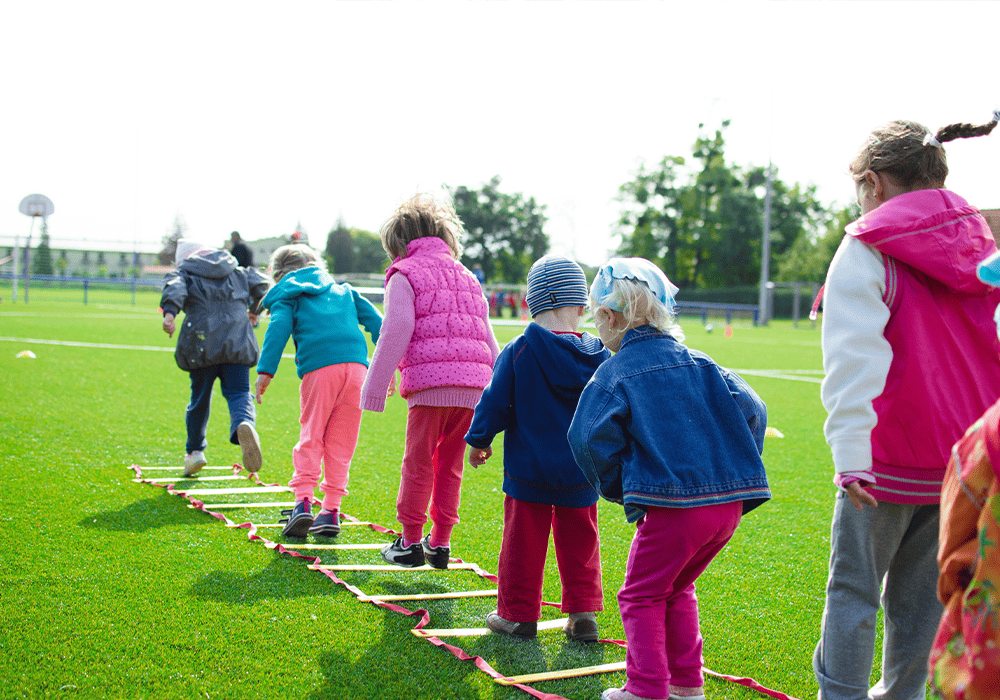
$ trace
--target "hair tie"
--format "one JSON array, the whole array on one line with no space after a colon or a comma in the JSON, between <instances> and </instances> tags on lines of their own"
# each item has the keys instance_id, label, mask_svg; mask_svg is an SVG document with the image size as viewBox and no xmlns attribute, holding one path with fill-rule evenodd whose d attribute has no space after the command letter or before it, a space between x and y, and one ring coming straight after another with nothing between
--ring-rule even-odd
<instances>
[{"instance_id":1,"label":"hair tie","mask_svg":"<svg viewBox=\"0 0 1000 700\"><path fill-rule=\"evenodd\" d=\"M924 147L929 145L937 148L941 148L942 146L941 142L931 133L927 133L924 138L923 143Z\"/></svg>"},{"instance_id":2,"label":"hair tie","mask_svg":"<svg viewBox=\"0 0 1000 700\"><path fill-rule=\"evenodd\" d=\"M995 122L1000 122L1000 109L994 109L992 113L992 121Z\"/></svg>"}]
</instances>

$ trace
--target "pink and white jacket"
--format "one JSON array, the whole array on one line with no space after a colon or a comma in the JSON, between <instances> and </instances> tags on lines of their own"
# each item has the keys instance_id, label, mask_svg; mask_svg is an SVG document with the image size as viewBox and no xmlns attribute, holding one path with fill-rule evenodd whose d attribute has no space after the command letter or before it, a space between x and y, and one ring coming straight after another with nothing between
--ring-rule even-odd
<instances>
[{"instance_id":1,"label":"pink and white jacket","mask_svg":"<svg viewBox=\"0 0 1000 700\"><path fill-rule=\"evenodd\" d=\"M382 331L362 393L361 408L377 411L384 410L385 394L393 372L398 367L402 373L400 392L410 405L461 406L474 408L492 375L493 363L499 351L488 317L488 306L480 284L473 274L452 257L447 245L441 238L427 237L411 241L407 247L407 255L396 259L386 272L386 305Z\"/></svg>"},{"instance_id":2,"label":"pink and white jacket","mask_svg":"<svg viewBox=\"0 0 1000 700\"><path fill-rule=\"evenodd\" d=\"M822 336L825 376L820 395L829 415L824 428L840 484L845 476L858 476L875 485L868 489L876 499L899 503L937 503L951 447L1000 394L1000 348L992 315L1000 300L1000 291L977 280L976 264L997 248L986 220L960 196L942 188L900 194L851 224L833 260L826 279Z\"/></svg>"}]
</instances>

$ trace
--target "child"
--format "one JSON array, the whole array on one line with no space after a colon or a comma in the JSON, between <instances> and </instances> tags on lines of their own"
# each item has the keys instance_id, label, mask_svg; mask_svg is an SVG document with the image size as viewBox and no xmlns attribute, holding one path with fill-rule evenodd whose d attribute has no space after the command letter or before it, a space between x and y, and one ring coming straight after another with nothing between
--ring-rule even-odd
<instances>
[{"instance_id":1,"label":"child","mask_svg":"<svg viewBox=\"0 0 1000 700\"><path fill-rule=\"evenodd\" d=\"M554 532L555 549L563 589L561 611L569 616L564 630L570 640L592 642L598 639L596 614L603 606L597 511L598 496L575 463L566 435L582 389L599 365L611 355L596 336L576 332L587 301L587 282L581 266L564 257L550 255L537 260L528 271L526 300L533 322L499 354L492 378L476 408L466 442L470 445L469 462L475 468L492 456L491 443L498 433L504 431L504 527L498 567L498 607L485 619L490 630L520 638L535 637L541 610L543 576L550 529Z\"/></svg>"},{"instance_id":2,"label":"child","mask_svg":"<svg viewBox=\"0 0 1000 700\"><path fill-rule=\"evenodd\" d=\"M677 289L655 265L642 258L615 258L600 269L589 293L600 340L616 354L598 368L582 394L567 435L577 463L602 497L624 505L627 521L637 523L618 600L628 645L626 660L627 683L623 689L611 688L602 693L602 700L662 699L680 697L703 698L702 643L694 582L731 538L743 515L771 498L761 456L766 425L766 406L747 384L734 373L715 364L706 354L686 348L674 319L674 295Z\"/></svg>"},{"instance_id":3,"label":"child","mask_svg":"<svg viewBox=\"0 0 1000 700\"><path fill-rule=\"evenodd\" d=\"M940 490L951 446L1000 394L1000 365L996 332L990 320L1000 294L976 278L976 263L995 250L994 239L983 217L961 197L943 188L948 170L942 142L990 133L997 119L982 128L960 123L931 132L913 121L895 121L874 131L850 166L863 216L849 226L826 275L822 337L825 375L820 396L829 413L824 432L831 447L838 489L832 523L830 568L820 638L812 660L821 700L924 697L927 678L927 662L941 610L936 593ZM881 592L885 621L881 681L869 689Z\"/></svg>"},{"instance_id":4,"label":"child","mask_svg":"<svg viewBox=\"0 0 1000 700\"><path fill-rule=\"evenodd\" d=\"M465 442L474 408L490 378L499 349L491 327L485 295L475 276L459 262L461 222L452 208L420 195L401 205L380 231L383 246L393 261L386 273L385 314L382 331L362 393L362 409L383 412L386 398L394 392L394 373L397 365L403 373L399 391L408 404L405 446L396 515L403 528L403 534L381 551L386 562L409 568L426 564L446 570L450 556L450 535L458 519ZM422 535L429 502L433 528L426 538Z\"/></svg>"},{"instance_id":5,"label":"child","mask_svg":"<svg viewBox=\"0 0 1000 700\"><path fill-rule=\"evenodd\" d=\"M367 343L358 325L363 324L375 343L378 339L382 316L378 310L348 284L339 284L328 274L316 252L302 243L281 246L272 255L268 269L277 284L264 297L262 307L270 310L270 320L257 370L256 397L258 403L274 375L289 337L294 339L296 368L300 379L300 438L292 452L294 474L288 486L293 490L296 503L281 533L287 537L303 537L307 534L332 537L340 532L339 510L347 485L350 465L357 443L362 412L358 405L368 363ZM311 512L310 501L318 483L323 494L322 509L316 518Z\"/></svg>"},{"instance_id":6,"label":"child","mask_svg":"<svg viewBox=\"0 0 1000 700\"><path fill-rule=\"evenodd\" d=\"M938 696L947 700L984 700L997 697L1000 686L1000 404L999 400L970 427L963 438L954 446L945 477L941 500L938 595L945 608L929 659L931 687ZM1000 253L995 253L978 265L977 274L982 281L995 286L1000 284ZM999 306L996 318L1000 320Z\"/></svg>"},{"instance_id":7,"label":"child","mask_svg":"<svg viewBox=\"0 0 1000 700\"><path fill-rule=\"evenodd\" d=\"M226 251L216 250L188 238L177 241L176 270L166 275L160 304L163 314L163 329L171 338L176 328L175 317L183 308L185 315L175 352L176 362L181 369L190 372L191 400L186 412L187 437L184 476L191 477L208 463L204 453L207 447L206 435L214 383L218 377L230 411L230 442L241 446L244 468L251 472L259 471L262 463L259 439L255 429L255 410L249 387L249 367L257 363L259 348L251 323L257 320L249 314L267 290L267 280L258 270L238 267L236 259Z\"/></svg>"}]
</instances>

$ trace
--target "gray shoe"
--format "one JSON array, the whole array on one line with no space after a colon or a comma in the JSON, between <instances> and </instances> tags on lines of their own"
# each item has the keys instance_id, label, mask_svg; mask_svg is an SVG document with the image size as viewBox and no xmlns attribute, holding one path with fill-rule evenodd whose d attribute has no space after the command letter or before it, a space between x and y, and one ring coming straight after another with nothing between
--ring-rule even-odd
<instances>
[{"instance_id":1,"label":"gray shoe","mask_svg":"<svg viewBox=\"0 0 1000 700\"><path fill-rule=\"evenodd\" d=\"M537 622L513 622L500 617L497 611L493 611L487 614L486 621L487 627L493 632L509 636L520 639L534 639L537 635Z\"/></svg>"},{"instance_id":2,"label":"gray shoe","mask_svg":"<svg viewBox=\"0 0 1000 700\"><path fill-rule=\"evenodd\" d=\"M248 421L244 421L237 426L237 438L242 450L243 457L242 466L248 471L253 473L259 471L262 465L262 456L259 439L258 435L253 425Z\"/></svg>"},{"instance_id":3,"label":"gray shoe","mask_svg":"<svg viewBox=\"0 0 1000 700\"><path fill-rule=\"evenodd\" d=\"M184 468L183 475L186 477L192 477L208 464L203 451L196 450L184 457Z\"/></svg>"}]
</instances>

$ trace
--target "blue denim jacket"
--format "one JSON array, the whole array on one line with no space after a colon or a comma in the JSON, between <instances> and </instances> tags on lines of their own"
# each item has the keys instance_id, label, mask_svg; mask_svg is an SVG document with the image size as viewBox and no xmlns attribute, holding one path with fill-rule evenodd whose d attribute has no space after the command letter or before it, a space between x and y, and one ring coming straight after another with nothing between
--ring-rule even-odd
<instances>
[{"instance_id":1,"label":"blue denim jacket","mask_svg":"<svg viewBox=\"0 0 1000 700\"><path fill-rule=\"evenodd\" d=\"M745 514L771 497L761 457L766 421L766 405L737 374L721 367L703 353L688 348L668 334L646 325L626 332L619 352L599 367L583 392L567 435L577 463L598 492L608 500L624 504L629 523L642 518L646 506L687 508L741 500Z\"/></svg>"}]
</instances>

